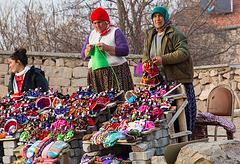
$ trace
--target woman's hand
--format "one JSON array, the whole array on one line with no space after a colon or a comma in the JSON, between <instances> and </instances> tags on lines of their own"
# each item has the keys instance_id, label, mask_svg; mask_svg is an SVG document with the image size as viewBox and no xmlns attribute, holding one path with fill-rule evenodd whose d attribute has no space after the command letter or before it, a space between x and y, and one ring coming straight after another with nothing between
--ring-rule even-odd
<instances>
[{"instance_id":1,"label":"woman's hand","mask_svg":"<svg viewBox=\"0 0 240 164\"><path fill-rule=\"evenodd\" d=\"M107 45L103 43L99 43L95 45L100 49L98 50L104 51L108 51L108 45Z\"/></svg>"},{"instance_id":2,"label":"woman's hand","mask_svg":"<svg viewBox=\"0 0 240 164\"><path fill-rule=\"evenodd\" d=\"M93 44L89 44L86 46L85 53L85 57L89 57L88 53L93 50L94 46Z\"/></svg>"},{"instance_id":3,"label":"woman's hand","mask_svg":"<svg viewBox=\"0 0 240 164\"><path fill-rule=\"evenodd\" d=\"M145 64L142 64L142 69L144 73L146 71L146 67L147 63L143 63Z\"/></svg>"},{"instance_id":4,"label":"woman's hand","mask_svg":"<svg viewBox=\"0 0 240 164\"><path fill-rule=\"evenodd\" d=\"M155 57L152 59L154 64L157 66L161 66L162 64L162 57L158 56L159 57Z\"/></svg>"}]
</instances>

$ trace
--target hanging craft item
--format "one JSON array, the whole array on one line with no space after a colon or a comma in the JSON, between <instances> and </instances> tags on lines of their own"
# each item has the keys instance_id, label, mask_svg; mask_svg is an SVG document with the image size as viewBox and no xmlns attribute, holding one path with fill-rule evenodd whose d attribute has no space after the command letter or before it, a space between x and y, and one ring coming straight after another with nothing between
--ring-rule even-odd
<instances>
[{"instance_id":1,"label":"hanging craft item","mask_svg":"<svg viewBox=\"0 0 240 164\"><path fill-rule=\"evenodd\" d=\"M89 57L90 55L92 59L92 69L93 71L100 68L108 67L108 62L105 56L105 51L98 50L100 49L98 47L94 45L94 49L88 53Z\"/></svg>"},{"instance_id":2,"label":"hanging craft item","mask_svg":"<svg viewBox=\"0 0 240 164\"><path fill-rule=\"evenodd\" d=\"M146 85L155 86L159 84L160 84L159 76L160 74L159 75L159 70L157 66L154 64L152 60L150 60L146 63L148 64L145 64L145 70L142 77L141 82L141 83Z\"/></svg>"}]
</instances>

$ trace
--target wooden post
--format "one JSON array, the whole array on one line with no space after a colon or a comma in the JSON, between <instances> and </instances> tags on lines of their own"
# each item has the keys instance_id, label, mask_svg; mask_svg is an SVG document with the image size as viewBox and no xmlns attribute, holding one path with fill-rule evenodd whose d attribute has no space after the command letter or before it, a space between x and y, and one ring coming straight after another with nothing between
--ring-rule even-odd
<instances>
[{"instance_id":1,"label":"wooden post","mask_svg":"<svg viewBox=\"0 0 240 164\"><path fill-rule=\"evenodd\" d=\"M174 125L172 125L168 128L168 131L169 137L170 135L175 133ZM167 123L171 122L169 121L172 120L172 113L170 112L171 113L167 113L166 115L167 121L168 119ZM170 138L170 144L174 144L177 143L177 138Z\"/></svg>"},{"instance_id":2,"label":"wooden post","mask_svg":"<svg viewBox=\"0 0 240 164\"><path fill-rule=\"evenodd\" d=\"M183 109L183 111L181 113L178 118L179 128L180 132L185 131L187 131L187 126L185 113L185 109ZM180 88L179 86L176 90L177 95L178 94L180 93L184 93L186 96L185 88L182 84ZM176 101L176 105L177 109L179 109L183 102L183 99L177 99ZM189 141L188 140L188 136L186 135L187 136L182 136L181 138L181 142Z\"/></svg>"}]
</instances>

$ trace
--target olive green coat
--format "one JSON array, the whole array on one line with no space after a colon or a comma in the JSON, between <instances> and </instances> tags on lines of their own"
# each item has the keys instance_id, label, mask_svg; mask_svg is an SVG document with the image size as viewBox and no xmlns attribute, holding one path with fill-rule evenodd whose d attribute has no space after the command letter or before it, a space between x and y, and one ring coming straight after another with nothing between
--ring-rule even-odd
<instances>
[{"instance_id":1,"label":"olive green coat","mask_svg":"<svg viewBox=\"0 0 240 164\"><path fill-rule=\"evenodd\" d=\"M192 59L189 53L187 41L187 39L180 30L173 26L174 25L169 25L165 30L163 34L161 48L162 46L162 62L167 78L167 82L171 82L175 81L179 83L191 83L193 80L193 66ZM157 34L155 28L151 28L145 31L147 35L147 36L144 43L144 55L142 59L142 63L146 63L150 57L150 51L153 38L154 35Z\"/></svg>"}]
</instances>

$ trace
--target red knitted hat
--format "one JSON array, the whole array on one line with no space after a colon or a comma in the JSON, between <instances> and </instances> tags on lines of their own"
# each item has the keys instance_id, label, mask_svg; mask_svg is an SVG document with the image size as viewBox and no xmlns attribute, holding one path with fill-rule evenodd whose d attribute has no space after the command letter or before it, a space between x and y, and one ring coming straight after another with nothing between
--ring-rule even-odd
<instances>
[{"instance_id":1,"label":"red knitted hat","mask_svg":"<svg viewBox=\"0 0 240 164\"><path fill-rule=\"evenodd\" d=\"M106 10L100 7L96 9L92 12L91 17L91 22L93 22L95 20L101 20L110 22L110 19L108 14Z\"/></svg>"}]
</instances>

